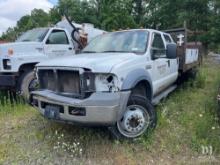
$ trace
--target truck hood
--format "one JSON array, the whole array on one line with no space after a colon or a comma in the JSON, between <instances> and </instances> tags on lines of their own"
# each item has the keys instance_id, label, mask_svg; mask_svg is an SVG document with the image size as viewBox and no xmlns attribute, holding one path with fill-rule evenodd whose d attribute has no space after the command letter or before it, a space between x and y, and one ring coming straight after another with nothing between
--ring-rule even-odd
<instances>
[{"instance_id":1,"label":"truck hood","mask_svg":"<svg viewBox=\"0 0 220 165\"><path fill-rule=\"evenodd\" d=\"M100 72L107 73L111 72L112 68L117 65L127 61L133 60L133 59L138 56L133 53L90 53L88 54L81 54L69 57L56 59L47 61L48 62L42 62L37 65L37 67L68 67L85 68L90 69L94 72Z\"/></svg>"},{"instance_id":2,"label":"truck hood","mask_svg":"<svg viewBox=\"0 0 220 165\"><path fill-rule=\"evenodd\" d=\"M43 44L39 42L13 42L15 43L10 43L0 44L0 56L8 56L8 50L11 49L12 49L14 53L13 52L13 56L21 56L30 55L30 53L31 51L31 54L38 53L43 50Z\"/></svg>"}]
</instances>

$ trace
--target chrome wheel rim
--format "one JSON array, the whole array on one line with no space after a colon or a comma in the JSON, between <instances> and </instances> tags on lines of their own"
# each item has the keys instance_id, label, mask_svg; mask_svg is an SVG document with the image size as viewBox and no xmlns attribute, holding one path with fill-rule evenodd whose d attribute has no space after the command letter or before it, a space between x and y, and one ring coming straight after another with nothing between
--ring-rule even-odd
<instances>
[{"instance_id":1,"label":"chrome wheel rim","mask_svg":"<svg viewBox=\"0 0 220 165\"><path fill-rule=\"evenodd\" d=\"M117 122L117 126L120 133L126 137L130 138L134 138L139 136L144 133L149 126L150 124L150 116L145 108L139 105L131 105L127 107L121 120Z\"/></svg>"}]
</instances>

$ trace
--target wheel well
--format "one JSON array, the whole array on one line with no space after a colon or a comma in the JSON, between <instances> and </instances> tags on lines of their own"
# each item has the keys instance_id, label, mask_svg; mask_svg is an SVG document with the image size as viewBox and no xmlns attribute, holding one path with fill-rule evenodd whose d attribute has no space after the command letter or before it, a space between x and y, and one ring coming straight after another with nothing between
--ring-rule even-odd
<instances>
[{"instance_id":1,"label":"wheel well","mask_svg":"<svg viewBox=\"0 0 220 165\"><path fill-rule=\"evenodd\" d=\"M145 80L143 80L141 81L135 85L136 86L132 89L132 93L130 94L136 95L140 95L145 97L149 99L150 101L152 98L152 91L151 86L149 82Z\"/></svg>"},{"instance_id":2,"label":"wheel well","mask_svg":"<svg viewBox=\"0 0 220 165\"><path fill-rule=\"evenodd\" d=\"M24 65L20 66L19 71L20 74L22 74L29 71L34 69L34 68L37 63L30 63L28 64L22 64Z\"/></svg>"}]
</instances>

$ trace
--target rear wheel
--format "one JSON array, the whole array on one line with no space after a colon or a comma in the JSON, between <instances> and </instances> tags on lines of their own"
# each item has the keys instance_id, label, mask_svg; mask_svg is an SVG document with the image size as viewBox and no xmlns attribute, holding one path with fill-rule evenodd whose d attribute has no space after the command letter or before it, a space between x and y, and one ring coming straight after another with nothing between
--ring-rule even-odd
<instances>
[{"instance_id":1,"label":"rear wheel","mask_svg":"<svg viewBox=\"0 0 220 165\"><path fill-rule=\"evenodd\" d=\"M154 128L156 125L156 113L152 105L148 99L142 96L134 95L132 96L131 96L129 100L125 111L117 122L115 126L110 128L111 131L115 137L119 139L121 138L125 138L129 139L136 138L142 135L142 134L150 129Z\"/></svg>"},{"instance_id":2,"label":"rear wheel","mask_svg":"<svg viewBox=\"0 0 220 165\"><path fill-rule=\"evenodd\" d=\"M28 100L30 96L30 92L35 91L33 90L37 89L38 85L37 80L35 76L33 71L29 71L31 72L27 72L23 74L20 80L19 85L20 92L21 96L23 96L25 100Z\"/></svg>"},{"instance_id":3,"label":"rear wheel","mask_svg":"<svg viewBox=\"0 0 220 165\"><path fill-rule=\"evenodd\" d=\"M181 85L182 83L191 79L193 80L196 79L198 71L198 69L197 68L193 68L188 71L183 73L181 73L176 82L178 84L176 85Z\"/></svg>"},{"instance_id":4,"label":"rear wheel","mask_svg":"<svg viewBox=\"0 0 220 165\"><path fill-rule=\"evenodd\" d=\"M187 75L188 73L188 78L195 79L197 75L198 71L197 68L193 68L189 71L188 71Z\"/></svg>"}]
</instances>

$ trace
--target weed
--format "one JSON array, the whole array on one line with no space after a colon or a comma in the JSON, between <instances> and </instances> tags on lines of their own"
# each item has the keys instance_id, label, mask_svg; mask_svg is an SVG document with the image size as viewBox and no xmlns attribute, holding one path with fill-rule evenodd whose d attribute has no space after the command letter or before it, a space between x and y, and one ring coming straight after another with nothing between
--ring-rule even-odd
<instances>
[{"instance_id":1,"label":"weed","mask_svg":"<svg viewBox=\"0 0 220 165\"><path fill-rule=\"evenodd\" d=\"M64 135L63 133L58 133L58 131L55 131L55 136L56 142L53 148L53 149L57 151L62 150L69 153L71 157L81 156L83 151L82 146L81 148L80 142L76 140L72 142L64 141L65 140Z\"/></svg>"}]
</instances>

